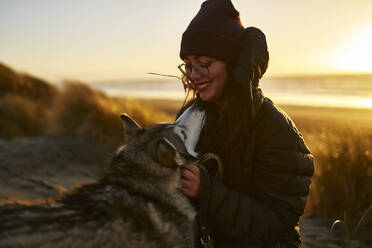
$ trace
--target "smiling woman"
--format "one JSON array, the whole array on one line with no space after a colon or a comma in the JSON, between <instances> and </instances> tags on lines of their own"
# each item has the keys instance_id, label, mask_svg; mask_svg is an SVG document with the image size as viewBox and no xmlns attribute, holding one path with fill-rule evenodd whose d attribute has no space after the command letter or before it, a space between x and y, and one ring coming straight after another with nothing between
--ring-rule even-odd
<instances>
[{"instance_id":1,"label":"smiling woman","mask_svg":"<svg viewBox=\"0 0 372 248\"><path fill-rule=\"evenodd\" d=\"M289 117L276 107L274 103L263 95L259 82L267 70L269 62L269 54L265 35L259 28L251 27L244 28L240 20L240 14L235 8L230 0L206 0L181 37L180 56L184 63L178 67L182 73L182 82L186 89L186 93L191 93L192 97L179 112L178 117L196 105L205 112L205 121L195 150L202 156L212 153L214 158L218 157L218 163L210 159L201 165L188 160L181 168L180 191L192 199L198 212L198 239L203 247L271 247L299 248L301 243L298 231L298 221L303 212L313 172L313 158L302 137Z\"/></svg>"},{"instance_id":2,"label":"smiling woman","mask_svg":"<svg viewBox=\"0 0 372 248\"><path fill-rule=\"evenodd\" d=\"M362 31L355 36L350 38L347 43L347 44L342 47L340 51L337 52L333 59L333 63L338 70L346 71L363 72L372 72L372 46L371 48L372 40L372 25Z\"/></svg>"}]
</instances>

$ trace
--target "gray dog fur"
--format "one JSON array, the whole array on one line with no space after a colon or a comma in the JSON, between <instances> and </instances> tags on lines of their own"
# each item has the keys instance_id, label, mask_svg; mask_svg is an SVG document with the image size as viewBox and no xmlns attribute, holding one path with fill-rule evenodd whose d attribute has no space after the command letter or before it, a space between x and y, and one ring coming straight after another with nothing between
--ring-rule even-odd
<instances>
[{"instance_id":1,"label":"gray dog fur","mask_svg":"<svg viewBox=\"0 0 372 248\"><path fill-rule=\"evenodd\" d=\"M78 248L89 247L194 247L194 222L195 212L187 198L180 193L179 189L180 165L186 161L190 155L185 145L188 133L184 126L177 124L159 124L145 130L140 127L126 115L122 115L127 137L128 144L118 151L113 160L110 168L98 183L86 185L56 201L45 204L33 206L28 206L17 204L11 204L0 206L0 247L33 247Z\"/></svg>"}]
</instances>

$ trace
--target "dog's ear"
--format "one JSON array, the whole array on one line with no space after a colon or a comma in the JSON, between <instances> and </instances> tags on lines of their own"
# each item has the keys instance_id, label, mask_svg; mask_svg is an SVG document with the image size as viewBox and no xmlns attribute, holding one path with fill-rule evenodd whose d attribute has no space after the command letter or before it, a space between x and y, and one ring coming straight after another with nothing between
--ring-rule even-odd
<instances>
[{"instance_id":1,"label":"dog's ear","mask_svg":"<svg viewBox=\"0 0 372 248\"><path fill-rule=\"evenodd\" d=\"M122 119L124 127L125 139L125 143L129 143L137 134L140 131L144 129L126 114L125 115L124 113L120 115L121 120Z\"/></svg>"},{"instance_id":2,"label":"dog's ear","mask_svg":"<svg viewBox=\"0 0 372 248\"><path fill-rule=\"evenodd\" d=\"M158 162L167 167L169 167L175 169L179 166L183 164L183 162L176 148L167 138L163 137L159 142L156 149L156 155Z\"/></svg>"}]
</instances>

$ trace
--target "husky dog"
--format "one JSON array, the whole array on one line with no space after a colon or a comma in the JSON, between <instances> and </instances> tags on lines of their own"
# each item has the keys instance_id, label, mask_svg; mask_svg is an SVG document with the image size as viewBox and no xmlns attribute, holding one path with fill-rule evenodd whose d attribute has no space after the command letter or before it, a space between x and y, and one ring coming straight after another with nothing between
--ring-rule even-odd
<instances>
[{"instance_id":1,"label":"husky dog","mask_svg":"<svg viewBox=\"0 0 372 248\"><path fill-rule=\"evenodd\" d=\"M196 154L194 150L204 119L202 111L196 111L191 107L173 124L165 123L156 125L146 130L141 127L126 115L121 115L124 125L127 143L117 154L113 159L111 166L98 183L86 185L56 201L40 205L28 206L17 204L11 204L0 206L0 247L35 247L78 248L89 247L194 247L194 221L195 213L192 206L179 190L180 167L188 160L193 159Z\"/></svg>"}]
</instances>

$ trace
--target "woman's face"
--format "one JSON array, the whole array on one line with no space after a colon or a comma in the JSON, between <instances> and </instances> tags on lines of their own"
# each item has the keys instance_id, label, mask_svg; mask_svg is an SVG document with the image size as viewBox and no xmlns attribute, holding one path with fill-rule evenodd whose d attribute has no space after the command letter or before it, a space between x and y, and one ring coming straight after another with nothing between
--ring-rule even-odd
<instances>
[{"instance_id":1,"label":"woman's face","mask_svg":"<svg viewBox=\"0 0 372 248\"><path fill-rule=\"evenodd\" d=\"M184 58L185 65L192 69L191 73L188 78L190 81L193 88L198 92L200 97L202 101L209 102L218 102L228 82L227 63L210 57L204 56L189 55ZM199 71L189 66L207 63L212 62L208 68Z\"/></svg>"}]
</instances>

